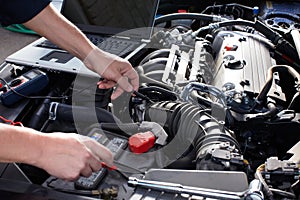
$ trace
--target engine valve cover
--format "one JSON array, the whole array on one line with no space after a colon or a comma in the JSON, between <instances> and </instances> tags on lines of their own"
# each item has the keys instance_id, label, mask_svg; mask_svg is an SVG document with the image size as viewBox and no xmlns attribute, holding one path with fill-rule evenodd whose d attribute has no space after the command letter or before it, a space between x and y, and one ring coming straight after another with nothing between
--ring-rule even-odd
<instances>
[{"instance_id":1,"label":"engine valve cover","mask_svg":"<svg viewBox=\"0 0 300 200\"><path fill-rule=\"evenodd\" d=\"M256 94L260 92L266 81L266 77L268 68L275 64L275 61L271 58L269 50L263 42L259 41L259 38L255 38L249 34L245 33L221 31L216 37L213 43L213 48L217 51L217 55L215 60L216 68L212 85L213 85L221 89L225 84L229 83L234 84L235 88L240 91L255 93Z\"/></svg>"}]
</instances>

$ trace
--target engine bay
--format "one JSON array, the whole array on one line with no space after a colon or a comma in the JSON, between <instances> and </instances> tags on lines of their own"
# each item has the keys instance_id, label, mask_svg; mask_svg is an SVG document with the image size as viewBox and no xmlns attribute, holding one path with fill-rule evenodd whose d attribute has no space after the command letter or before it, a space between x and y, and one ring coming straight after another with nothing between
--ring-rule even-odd
<instances>
[{"instance_id":1,"label":"engine bay","mask_svg":"<svg viewBox=\"0 0 300 200\"><path fill-rule=\"evenodd\" d=\"M113 152L117 169L106 169L94 174L93 180L83 178L73 182L67 182L48 175L43 170L23 164L17 165L33 183L59 192L88 197L92 199L200 199L299 199L300 195L299 181L300 171L300 37L300 2L273 2L272 9L267 2L260 5L243 5L235 3L191 6L193 12L171 13L164 13L168 3L160 5L162 16L156 18L154 34L148 45L129 60L139 74L140 80L140 89L132 94L126 93L114 101L110 99L113 89L97 89L98 77L90 77L56 71L50 71L7 63L1 65L3 79L11 84L22 75L28 82L27 87L18 92L23 92L28 88L36 92L20 99L14 92L2 91L1 102L7 107L2 110L13 117L14 121L22 122L26 126L46 133L57 132L74 132L91 137L107 147Z\"/></svg>"}]
</instances>

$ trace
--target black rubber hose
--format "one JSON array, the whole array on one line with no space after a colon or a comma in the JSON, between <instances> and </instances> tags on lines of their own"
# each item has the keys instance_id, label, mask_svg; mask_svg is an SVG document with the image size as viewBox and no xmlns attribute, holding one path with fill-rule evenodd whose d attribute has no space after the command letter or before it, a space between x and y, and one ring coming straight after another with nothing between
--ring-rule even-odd
<instances>
[{"instance_id":1,"label":"black rubber hose","mask_svg":"<svg viewBox=\"0 0 300 200\"><path fill-rule=\"evenodd\" d=\"M28 127L38 130L42 130L41 129L43 125L49 117L48 111L49 111L50 104L51 100L50 99L46 99L42 101L44 102L37 108L37 109L34 113L34 114L31 118L29 122ZM51 91L47 96L57 96L55 91Z\"/></svg>"},{"instance_id":2,"label":"black rubber hose","mask_svg":"<svg viewBox=\"0 0 300 200\"><path fill-rule=\"evenodd\" d=\"M233 14L235 14L232 12L236 11L238 14L237 13L236 17L243 18L244 14L244 9L246 9L252 16L253 14L253 8L252 8L248 6L243 5L235 3L230 3L232 4L217 5L209 6L204 10L200 13L209 13L218 12L219 15L222 11L222 13Z\"/></svg>"},{"instance_id":3,"label":"black rubber hose","mask_svg":"<svg viewBox=\"0 0 300 200\"><path fill-rule=\"evenodd\" d=\"M253 27L258 31L264 35L269 39L273 42L271 43L277 44L280 38L282 38L282 36L276 32L271 29L267 26L261 22L259 21L257 21L255 22Z\"/></svg>"},{"instance_id":4,"label":"black rubber hose","mask_svg":"<svg viewBox=\"0 0 300 200\"><path fill-rule=\"evenodd\" d=\"M96 107L96 108L87 107L79 106L75 106L64 104L59 103L57 107L56 115L56 119L64 121L67 121L74 122L74 116L72 115L79 115L81 116L76 116L76 118L80 117L80 122L94 122L95 118L95 113L99 123L120 123L120 120L115 117L111 113L104 109Z\"/></svg>"},{"instance_id":5,"label":"black rubber hose","mask_svg":"<svg viewBox=\"0 0 300 200\"><path fill-rule=\"evenodd\" d=\"M290 58L295 62L298 63L299 61L299 59L297 51L293 46L278 33L267 26L261 22L260 21L256 21L254 25L254 28L258 31L264 35L275 45L277 50Z\"/></svg>"},{"instance_id":6,"label":"black rubber hose","mask_svg":"<svg viewBox=\"0 0 300 200\"><path fill-rule=\"evenodd\" d=\"M255 23L251 21L243 20L230 20L221 22L218 23L219 27L233 26L237 25L246 26L254 27L254 25Z\"/></svg>"},{"instance_id":7,"label":"black rubber hose","mask_svg":"<svg viewBox=\"0 0 300 200\"><path fill-rule=\"evenodd\" d=\"M213 103L214 102L206 98L201 96L202 95L199 95L197 91L193 91L190 93L190 97L195 103L195 101L200 105L204 105L206 107L211 107L211 106Z\"/></svg>"},{"instance_id":8,"label":"black rubber hose","mask_svg":"<svg viewBox=\"0 0 300 200\"><path fill-rule=\"evenodd\" d=\"M163 98L167 98L171 101L174 101L178 99L177 96L179 95L167 89L155 86L148 86L146 87L141 87L140 86L139 91L144 94L148 92L159 92L162 98L165 99Z\"/></svg>"},{"instance_id":9,"label":"black rubber hose","mask_svg":"<svg viewBox=\"0 0 300 200\"><path fill-rule=\"evenodd\" d=\"M254 26L254 22L245 20L226 20L228 21L224 21L215 23L211 23L210 25L202 27L192 33L193 38L198 36L200 32L207 31L220 28L222 27L233 26L239 25L244 26L248 26L252 27Z\"/></svg>"},{"instance_id":10,"label":"black rubber hose","mask_svg":"<svg viewBox=\"0 0 300 200\"><path fill-rule=\"evenodd\" d=\"M221 18L218 16L209 15L205 14L193 13L174 13L176 14L171 14L165 15L160 17L155 20L155 26L162 23L168 22L173 20L184 19L192 19L208 21L221 21Z\"/></svg>"},{"instance_id":11,"label":"black rubber hose","mask_svg":"<svg viewBox=\"0 0 300 200\"><path fill-rule=\"evenodd\" d=\"M289 57L289 58L293 59L294 62L298 63L299 61L298 54L296 50L288 41L283 38L280 34L273 30L263 23L257 20L254 24L253 28L254 28L258 31L264 35L275 45L277 50L282 53Z\"/></svg>"},{"instance_id":12,"label":"black rubber hose","mask_svg":"<svg viewBox=\"0 0 300 200\"><path fill-rule=\"evenodd\" d=\"M112 123L101 123L100 126L101 129L115 133L118 133L123 135L129 137L134 134L145 130L141 130L138 124L136 123L126 123L122 124Z\"/></svg>"},{"instance_id":13,"label":"black rubber hose","mask_svg":"<svg viewBox=\"0 0 300 200\"><path fill-rule=\"evenodd\" d=\"M39 107L34 113L34 114L29 122L28 127L38 130L41 130L42 127L44 122L49 118L49 113L48 115L49 108L49 104L51 100L49 99L45 99L41 105Z\"/></svg>"}]
</instances>

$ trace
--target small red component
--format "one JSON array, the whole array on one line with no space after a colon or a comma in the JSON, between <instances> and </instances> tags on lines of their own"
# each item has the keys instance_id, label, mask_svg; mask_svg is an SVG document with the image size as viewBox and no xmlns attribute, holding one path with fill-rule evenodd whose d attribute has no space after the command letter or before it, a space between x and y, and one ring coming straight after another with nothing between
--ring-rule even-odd
<instances>
[{"instance_id":1,"label":"small red component","mask_svg":"<svg viewBox=\"0 0 300 200\"><path fill-rule=\"evenodd\" d=\"M106 164L107 163L101 162L101 166L104 168L106 168L110 170L110 171L115 170L117 170L117 167L115 165L111 166L111 167Z\"/></svg>"},{"instance_id":2,"label":"small red component","mask_svg":"<svg viewBox=\"0 0 300 200\"><path fill-rule=\"evenodd\" d=\"M236 51L238 47L237 45L226 45L225 48L226 51Z\"/></svg>"},{"instance_id":3,"label":"small red component","mask_svg":"<svg viewBox=\"0 0 300 200\"><path fill-rule=\"evenodd\" d=\"M187 10L183 9L179 9L178 12L179 13L187 13Z\"/></svg>"},{"instance_id":4,"label":"small red component","mask_svg":"<svg viewBox=\"0 0 300 200\"><path fill-rule=\"evenodd\" d=\"M147 132L139 133L135 134L129 138L129 147L132 152L138 154L146 152L154 146L155 142L155 136L152 132L148 131Z\"/></svg>"}]
</instances>

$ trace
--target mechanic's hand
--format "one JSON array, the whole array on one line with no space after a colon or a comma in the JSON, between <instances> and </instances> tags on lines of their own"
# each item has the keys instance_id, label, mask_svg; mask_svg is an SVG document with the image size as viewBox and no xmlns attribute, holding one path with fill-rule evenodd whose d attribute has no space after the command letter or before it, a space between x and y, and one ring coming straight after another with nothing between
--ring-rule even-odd
<instances>
[{"instance_id":1,"label":"mechanic's hand","mask_svg":"<svg viewBox=\"0 0 300 200\"><path fill-rule=\"evenodd\" d=\"M52 134L47 134L47 138L45 146L42 150L41 158L37 162L37 166L42 168L52 175L59 178L66 180L74 180L78 179L80 175L87 177L91 175L93 172L98 171L101 167L101 162L105 163L109 166L113 166L113 156L111 152L105 147L89 137L70 133L50 133Z\"/></svg>"},{"instance_id":2,"label":"mechanic's hand","mask_svg":"<svg viewBox=\"0 0 300 200\"><path fill-rule=\"evenodd\" d=\"M117 84L119 85L112 95L111 99L115 99L121 95L125 91L130 92L138 90L139 84L139 78L137 72L134 70L129 62L117 56L103 51L95 47L88 55L83 62L87 67L100 75L104 80L99 82L97 86L101 89L113 88Z\"/></svg>"}]
</instances>

